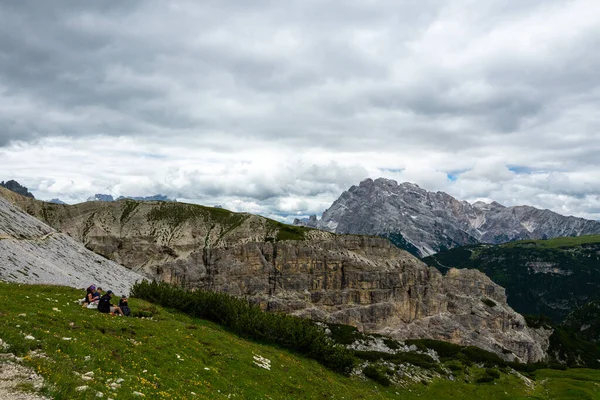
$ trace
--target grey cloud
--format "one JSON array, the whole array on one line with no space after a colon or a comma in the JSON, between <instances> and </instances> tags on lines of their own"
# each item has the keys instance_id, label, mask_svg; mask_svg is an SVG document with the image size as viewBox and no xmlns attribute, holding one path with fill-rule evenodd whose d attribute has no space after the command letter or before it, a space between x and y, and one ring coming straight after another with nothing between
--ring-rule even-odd
<instances>
[{"instance_id":1,"label":"grey cloud","mask_svg":"<svg viewBox=\"0 0 600 400\"><path fill-rule=\"evenodd\" d=\"M379 0L375 2L298 0L278 2L268 0L83 2L72 0L45 2L26 0L0 3L0 150L18 141L33 142L61 136L76 138L128 137L167 148L182 147L209 149L222 155L268 146L301 155L316 148L328 155L317 164L301 165L294 160L275 175L265 178L259 173L221 180L199 170L183 184L157 183L149 189L189 198L237 197L261 201L281 214L288 212L277 200L286 196L331 197L380 169L398 170L429 160L434 171L469 170L479 160L495 155L504 163L540 169L574 171L597 168L600 133L600 75L600 55L598 51L600 6L588 1L468 2ZM543 192L582 197L597 189L576 176L550 184L528 183ZM473 190L464 195L487 196L494 192L511 200L505 182L490 174L471 179ZM365 152L396 156L384 165L361 159ZM330 163L340 151L357 155L351 165ZM436 174L424 179L439 182Z\"/></svg>"}]
</instances>

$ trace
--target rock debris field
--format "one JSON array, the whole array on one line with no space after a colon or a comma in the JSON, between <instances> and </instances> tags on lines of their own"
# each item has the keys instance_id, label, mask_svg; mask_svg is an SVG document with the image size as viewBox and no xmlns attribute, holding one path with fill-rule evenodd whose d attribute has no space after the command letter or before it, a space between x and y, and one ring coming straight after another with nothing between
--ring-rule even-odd
<instances>
[{"instance_id":1,"label":"rock debris field","mask_svg":"<svg viewBox=\"0 0 600 400\"><path fill-rule=\"evenodd\" d=\"M128 294L132 285L145 277L88 250L81 244L70 237L57 231L14 206L4 198L0 198L0 279L12 282L32 284L51 284L69 286L77 288L84 288L92 284L97 284L118 294Z\"/></svg>"}]
</instances>

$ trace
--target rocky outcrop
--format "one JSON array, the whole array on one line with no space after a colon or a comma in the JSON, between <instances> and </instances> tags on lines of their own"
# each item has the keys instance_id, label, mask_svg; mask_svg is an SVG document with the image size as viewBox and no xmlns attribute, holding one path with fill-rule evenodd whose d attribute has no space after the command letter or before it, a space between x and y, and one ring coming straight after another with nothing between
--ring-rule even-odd
<instances>
[{"instance_id":1,"label":"rocky outcrop","mask_svg":"<svg viewBox=\"0 0 600 400\"><path fill-rule=\"evenodd\" d=\"M72 206L54 205L15 197L11 200L30 213L43 219L56 228L81 241L89 248L148 276L187 287L217 291L247 298L269 311L279 311L324 321L354 325L364 331L385 333L397 338L435 338L461 344L472 344L497 353L505 358L536 361L544 357L544 349L534 340L522 317L507 305L504 290L478 271L453 270L445 276L383 238L349 235L341 235L285 225L259 216L233 213L222 209L179 203L122 201L110 203L92 202Z\"/></svg>"},{"instance_id":2,"label":"rocky outcrop","mask_svg":"<svg viewBox=\"0 0 600 400\"><path fill-rule=\"evenodd\" d=\"M319 221L314 217L304 220L296 220L294 224L312 227L343 234L362 234L383 236L388 238L395 244L410 251L420 257L466 244L487 243L495 244L524 239L542 239L600 233L600 222L572 217L566 217L547 210L541 210L528 206L507 207L495 202L488 204L481 202L471 204L465 201L460 201L443 192L429 192L412 183L397 184L396 181L380 178L375 180L368 179L344 192L323 214Z\"/></svg>"},{"instance_id":3,"label":"rocky outcrop","mask_svg":"<svg viewBox=\"0 0 600 400\"><path fill-rule=\"evenodd\" d=\"M16 181L14 180L10 180L6 182L3 182L5 181L0 182L0 186L26 197L33 199L35 199L34 198L33 194L28 191L28 188L21 185Z\"/></svg>"},{"instance_id":4,"label":"rocky outcrop","mask_svg":"<svg viewBox=\"0 0 600 400\"><path fill-rule=\"evenodd\" d=\"M11 282L64 285L79 288L84 288L92 284L101 284L106 290L111 289L117 293L128 294L132 283L145 278L126 268L104 258L84 248L82 244L42 223L11 204L4 198L0 197L0 279Z\"/></svg>"}]
</instances>

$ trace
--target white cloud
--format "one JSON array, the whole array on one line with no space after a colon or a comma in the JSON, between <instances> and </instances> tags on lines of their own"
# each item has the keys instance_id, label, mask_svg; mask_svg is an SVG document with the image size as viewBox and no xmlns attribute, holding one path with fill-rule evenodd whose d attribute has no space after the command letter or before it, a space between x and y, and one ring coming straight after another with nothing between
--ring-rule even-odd
<instances>
[{"instance_id":1,"label":"white cloud","mask_svg":"<svg viewBox=\"0 0 600 400\"><path fill-rule=\"evenodd\" d=\"M17 179L41 198L57 197L78 202L99 191L119 195L148 195L160 192L192 201L291 219L294 215L319 213L344 190L368 176L412 181L429 190L443 190L461 199L492 199L508 205L529 204L575 215L600 218L597 154L600 150L600 54L596 50L600 34L600 6L596 1L576 0L475 2L471 1L294 1L283 2L205 1L100 3L56 1L51 6L25 0L0 5L0 161L1 179Z\"/></svg>"}]
</instances>

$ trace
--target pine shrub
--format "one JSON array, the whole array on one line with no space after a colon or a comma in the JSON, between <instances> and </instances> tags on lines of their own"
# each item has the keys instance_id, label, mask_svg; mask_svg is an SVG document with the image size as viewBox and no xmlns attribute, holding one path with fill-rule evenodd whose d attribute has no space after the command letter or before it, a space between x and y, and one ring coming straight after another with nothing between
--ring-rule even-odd
<instances>
[{"instance_id":1,"label":"pine shrub","mask_svg":"<svg viewBox=\"0 0 600 400\"><path fill-rule=\"evenodd\" d=\"M337 372L348 375L352 371L356 359L350 351L330 340L322 329L310 320L279 313L265 313L256 305L251 304L247 301L226 294L200 290L188 291L165 283L161 283L145 281L135 284L130 295L160 305L178 310L194 317L205 319L218 323L233 332L243 337L281 346L305 355L316 360L325 366Z\"/></svg>"}]
</instances>

